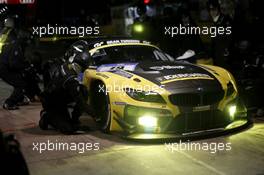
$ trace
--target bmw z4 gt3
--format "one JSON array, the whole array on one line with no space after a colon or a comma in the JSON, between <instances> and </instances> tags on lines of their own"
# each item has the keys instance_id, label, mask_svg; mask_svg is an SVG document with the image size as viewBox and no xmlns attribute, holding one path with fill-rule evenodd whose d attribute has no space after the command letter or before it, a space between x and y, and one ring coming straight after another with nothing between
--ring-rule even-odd
<instances>
[{"instance_id":1,"label":"bmw z4 gt3","mask_svg":"<svg viewBox=\"0 0 264 175\"><path fill-rule=\"evenodd\" d=\"M205 65L196 65L185 62L176 61L157 47L145 41L126 39L112 39L114 40L101 39L87 44L85 51L89 52L91 56L91 60L89 68L83 73L83 82L90 92L89 102L95 110L96 116L96 120L103 131L108 132L118 131L124 134L127 138L142 139L168 138L193 136L223 132L243 126L248 125L247 110L239 98L236 82L231 74L226 70L220 67ZM78 48L78 41L76 45Z\"/></svg>"}]
</instances>

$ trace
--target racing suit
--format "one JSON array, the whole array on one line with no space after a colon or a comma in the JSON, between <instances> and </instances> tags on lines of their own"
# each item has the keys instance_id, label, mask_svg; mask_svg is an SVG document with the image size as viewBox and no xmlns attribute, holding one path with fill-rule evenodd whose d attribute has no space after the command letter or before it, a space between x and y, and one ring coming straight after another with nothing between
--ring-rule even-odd
<instances>
[{"instance_id":1,"label":"racing suit","mask_svg":"<svg viewBox=\"0 0 264 175\"><path fill-rule=\"evenodd\" d=\"M10 97L6 100L3 106L6 109L18 109L18 105L24 105L29 103L30 99L34 99L35 96L39 96L41 90L40 89L38 84L39 80L34 65L25 59L24 53L25 53L26 41L27 39L25 35L23 30L16 30L13 28L9 28L5 27L1 33L0 42L0 78L4 81L10 85L14 87L14 90Z\"/></svg>"},{"instance_id":2,"label":"racing suit","mask_svg":"<svg viewBox=\"0 0 264 175\"><path fill-rule=\"evenodd\" d=\"M62 64L55 64L49 67L49 71L45 73L47 82L44 82L45 86L43 93L41 95L41 100L43 108L41 112L41 118L39 124L40 128L45 130L50 125L61 132L65 134L71 134L75 132L78 128L80 123L79 118L86 108L86 104L88 97L87 88L79 82L78 77L78 73L74 69L75 64L70 64L66 62ZM47 78L47 74L50 76Z\"/></svg>"},{"instance_id":3,"label":"racing suit","mask_svg":"<svg viewBox=\"0 0 264 175\"><path fill-rule=\"evenodd\" d=\"M24 93L26 88L26 84L27 84L23 77L22 71L25 67L26 65L24 60L23 53L20 41L18 38L14 29L4 28L1 34L0 57L0 78L14 88L13 92L10 97L6 100L3 106L8 109L15 109L19 108L16 105L24 99Z\"/></svg>"}]
</instances>

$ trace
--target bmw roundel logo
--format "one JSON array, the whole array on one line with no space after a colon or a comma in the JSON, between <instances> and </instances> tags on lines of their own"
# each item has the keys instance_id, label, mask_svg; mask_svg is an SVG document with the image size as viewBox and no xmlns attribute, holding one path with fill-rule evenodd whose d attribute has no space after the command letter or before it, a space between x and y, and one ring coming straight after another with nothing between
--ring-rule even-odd
<instances>
[{"instance_id":1,"label":"bmw roundel logo","mask_svg":"<svg viewBox=\"0 0 264 175\"><path fill-rule=\"evenodd\" d=\"M197 89L198 91L202 91L204 89L202 87L198 87Z\"/></svg>"}]
</instances>

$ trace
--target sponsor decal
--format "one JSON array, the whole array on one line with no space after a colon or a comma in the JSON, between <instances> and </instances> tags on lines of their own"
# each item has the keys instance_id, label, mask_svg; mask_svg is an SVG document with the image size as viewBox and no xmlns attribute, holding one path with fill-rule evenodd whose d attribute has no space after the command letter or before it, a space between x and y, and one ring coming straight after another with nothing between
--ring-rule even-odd
<instances>
[{"instance_id":1,"label":"sponsor decal","mask_svg":"<svg viewBox=\"0 0 264 175\"><path fill-rule=\"evenodd\" d=\"M163 66L156 66L150 67L150 69L159 71L161 70L168 69L166 70L177 69L183 69L186 67L184 66L177 66L165 65Z\"/></svg>"},{"instance_id":2,"label":"sponsor decal","mask_svg":"<svg viewBox=\"0 0 264 175\"><path fill-rule=\"evenodd\" d=\"M117 70L112 73L114 73L126 78L129 78L129 80L132 76L133 78L133 75L122 70Z\"/></svg>"},{"instance_id":3,"label":"sponsor decal","mask_svg":"<svg viewBox=\"0 0 264 175\"><path fill-rule=\"evenodd\" d=\"M106 45L116 44L125 43L140 43L140 40L108 40L110 41L106 41Z\"/></svg>"},{"instance_id":4,"label":"sponsor decal","mask_svg":"<svg viewBox=\"0 0 264 175\"><path fill-rule=\"evenodd\" d=\"M117 64L106 64L102 65L97 68L97 72L112 72L117 70L121 70L119 69L129 71L134 71L138 63L119 63Z\"/></svg>"},{"instance_id":5,"label":"sponsor decal","mask_svg":"<svg viewBox=\"0 0 264 175\"><path fill-rule=\"evenodd\" d=\"M181 74L167 75L162 77L158 77L157 80L161 82L163 81L172 80L178 80L188 78L200 78L213 79L212 77L206 74L200 73L183 73Z\"/></svg>"},{"instance_id":6,"label":"sponsor decal","mask_svg":"<svg viewBox=\"0 0 264 175\"><path fill-rule=\"evenodd\" d=\"M135 40L128 40L130 39L126 40L125 39L123 40L111 40L99 42L94 44L93 46L94 48L99 47L106 45L121 44L135 44L140 43L145 44L149 44L151 43L147 41Z\"/></svg>"},{"instance_id":7,"label":"sponsor decal","mask_svg":"<svg viewBox=\"0 0 264 175\"><path fill-rule=\"evenodd\" d=\"M193 107L193 112L197 112L210 110L210 105L206 105L208 106L201 106Z\"/></svg>"},{"instance_id":8,"label":"sponsor decal","mask_svg":"<svg viewBox=\"0 0 264 175\"><path fill-rule=\"evenodd\" d=\"M96 47L99 47L103 45L105 43L103 42L98 42L100 43L95 43L94 45L94 49Z\"/></svg>"},{"instance_id":9,"label":"sponsor decal","mask_svg":"<svg viewBox=\"0 0 264 175\"><path fill-rule=\"evenodd\" d=\"M123 106L127 104L124 102L114 102L112 103L116 105Z\"/></svg>"}]
</instances>

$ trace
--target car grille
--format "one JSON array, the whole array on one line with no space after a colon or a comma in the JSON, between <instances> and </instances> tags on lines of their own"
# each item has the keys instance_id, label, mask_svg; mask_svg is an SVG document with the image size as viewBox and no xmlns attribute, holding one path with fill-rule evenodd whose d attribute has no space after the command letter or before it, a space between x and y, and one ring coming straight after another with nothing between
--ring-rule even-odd
<instances>
[{"instance_id":1,"label":"car grille","mask_svg":"<svg viewBox=\"0 0 264 175\"><path fill-rule=\"evenodd\" d=\"M229 117L222 112L218 110L208 110L210 111L193 112L180 114L172 121L167 129L167 131L172 132L177 132L181 133L188 132L192 132L206 130L212 129L225 127L230 121Z\"/></svg>"},{"instance_id":2,"label":"car grille","mask_svg":"<svg viewBox=\"0 0 264 175\"><path fill-rule=\"evenodd\" d=\"M208 91L210 92L196 93L190 93L174 94L170 95L169 98L170 102L175 105L180 106L189 106L187 107L193 106L197 106L210 105L218 103L223 97L224 95L224 91Z\"/></svg>"}]
</instances>

